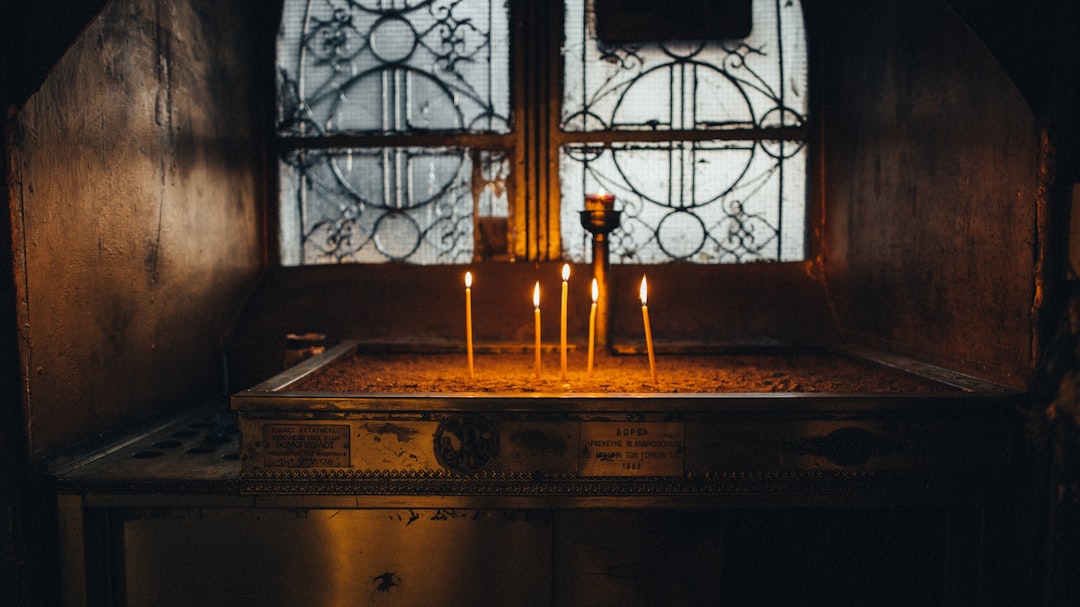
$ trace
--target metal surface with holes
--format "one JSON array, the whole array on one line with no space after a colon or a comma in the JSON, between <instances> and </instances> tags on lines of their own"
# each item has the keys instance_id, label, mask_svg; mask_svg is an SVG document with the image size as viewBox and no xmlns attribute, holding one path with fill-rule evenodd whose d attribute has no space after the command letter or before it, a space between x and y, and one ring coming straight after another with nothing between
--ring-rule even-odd
<instances>
[{"instance_id":1,"label":"metal surface with holes","mask_svg":"<svg viewBox=\"0 0 1080 607\"><path fill-rule=\"evenodd\" d=\"M239 433L235 418L217 408L201 407L195 411L119 441L100 451L73 461L52 472L61 493L82 493L92 500L94 495L128 494L169 494L182 493L208 495L235 495L238 489L239 467Z\"/></svg>"}]
</instances>

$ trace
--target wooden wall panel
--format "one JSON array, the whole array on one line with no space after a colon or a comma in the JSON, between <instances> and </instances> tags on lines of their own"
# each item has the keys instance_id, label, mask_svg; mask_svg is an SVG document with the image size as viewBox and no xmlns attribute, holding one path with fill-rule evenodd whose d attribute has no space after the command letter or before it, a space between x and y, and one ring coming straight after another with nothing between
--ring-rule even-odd
<instances>
[{"instance_id":1,"label":"wooden wall panel","mask_svg":"<svg viewBox=\"0 0 1080 607\"><path fill-rule=\"evenodd\" d=\"M925 0L913 3L895 1L863 4L827 15L830 26L817 47L824 88L826 270L831 294L848 337L914 354L943 365L1017 387L1028 385L1031 363L1036 232L1038 133L1032 112L1000 66L959 18L941 3Z\"/></svg>"},{"instance_id":2,"label":"wooden wall panel","mask_svg":"<svg viewBox=\"0 0 1080 607\"><path fill-rule=\"evenodd\" d=\"M261 262L257 200L259 189L258 87L236 85L260 77L250 72L257 46L248 31L254 29L237 8L211 1L122 0L113 3L91 23L15 119L14 200L25 259L16 266L22 347L28 386L27 420L33 451L39 455L221 390L220 337Z\"/></svg>"}]
</instances>

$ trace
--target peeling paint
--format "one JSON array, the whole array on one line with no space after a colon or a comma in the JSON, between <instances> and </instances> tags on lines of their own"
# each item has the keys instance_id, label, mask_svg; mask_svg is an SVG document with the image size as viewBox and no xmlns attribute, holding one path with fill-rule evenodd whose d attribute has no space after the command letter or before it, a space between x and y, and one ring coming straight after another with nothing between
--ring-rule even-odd
<instances>
[{"instance_id":1,"label":"peeling paint","mask_svg":"<svg viewBox=\"0 0 1080 607\"><path fill-rule=\"evenodd\" d=\"M391 588L401 585L400 580L394 572L387 572L372 578L377 584L376 591L381 592L389 592Z\"/></svg>"},{"instance_id":2,"label":"peeling paint","mask_svg":"<svg viewBox=\"0 0 1080 607\"><path fill-rule=\"evenodd\" d=\"M373 440L380 442L379 435L394 435L399 443L409 443L419 431L411 428L389 423L384 423L380 425L364 424L364 429L371 433L376 435Z\"/></svg>"}]
</instances>

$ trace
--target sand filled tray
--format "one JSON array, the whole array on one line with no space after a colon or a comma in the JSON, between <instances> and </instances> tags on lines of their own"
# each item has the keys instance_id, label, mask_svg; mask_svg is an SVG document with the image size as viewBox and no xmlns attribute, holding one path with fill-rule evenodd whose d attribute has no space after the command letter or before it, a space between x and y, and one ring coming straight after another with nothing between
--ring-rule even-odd
<instances>
[{"instance_id":1,"label":"sand filled tray","mask_svg":"<svg viewBox=\"0 0 1080 607\"><path fill-rule=\"evenodd\" d=\"M485 348L475 354L471 377L464 351L378 351L370 345L343 343L231 397L241 431L241 470L245 490L254 493L320 493L378 495L444 495L541 499L554 504L619 495L642 497L651 504L686 495L707 495L723 499L742 495L827 493L841 496L868 489L929 488L925 474L956 473L986 458L980 445L1014 395L988 384L906 360L830 351L722 354L691 352L657 354L655 381L646 354L634 352L596 357L590 376L585 350L569 349L564 380L558 348L544 348L537 378L534 351L527 347Z\"/></svg>"},{"instance_id":2,"label":"sand filled tray","mask_svg":"<svg viewBox=\"0 0 1080 607\"><path fill-rule=\"evenodd\" d=\"M572 349L567 356L567 378L562 378L560 354L556 351L543 353L540 376L535 372L535 354L521 351L476 354L473 377L469 374L465 354L375 354L358 352L340 358L281 388L291 392L368 393L485 393L493 394L596 393L617 393L668 394L812 392L817 393L923 393L954 389L940 382L842 354L697 355L661 355L656 358L657 380L653 382L647 357L639 354L597 357L591 375L588 371L586 353Z\"/></svg>"}]
</instances>

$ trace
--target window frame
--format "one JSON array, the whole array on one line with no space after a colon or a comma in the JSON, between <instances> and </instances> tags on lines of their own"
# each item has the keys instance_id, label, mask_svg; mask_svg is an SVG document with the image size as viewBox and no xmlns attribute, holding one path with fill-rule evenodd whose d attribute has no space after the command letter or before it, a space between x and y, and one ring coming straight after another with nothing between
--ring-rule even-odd
<instances>
[{"instance_id":1,"label":"window frame","mask_svg":"<svg viewBox=\"0 0 1080 607\"><path fill-rule=\"evenodd\" d=\"M471 133L455 131L392 133L338 133L324 136L290 137L279 135L276 121L278 103L276 85L270 97L271 137L267 155L265 256L269 265L282 266L278 230L280 226L281 186L278 174L282 154L295 150L336 148L457 147L472 150L499 150L507 153L511 167L507 189L508 211L509 260L536 262L562 259L559 154L564 145L579 144L607 145L625 143L783 140L800 142L806 149L806 178L804 260L809 262L821 254L822 246L815 237L821 234L820 166L819 105L815 100L811 10L802 2L807 63L807 113L802 126L765 129L743 128L716 130L617 131L565 131L560 128L564 70L562 50L564 19L564 0L508 0L510 40L510 131L506 133ZM276 80L277 61L276 34L283 16L284 0L275 2L278 19L268 45L273 84ZM732 264L699 264L705 267Z\"/></svg>"}]
</instances>

